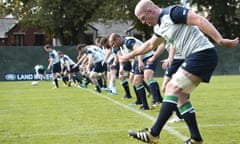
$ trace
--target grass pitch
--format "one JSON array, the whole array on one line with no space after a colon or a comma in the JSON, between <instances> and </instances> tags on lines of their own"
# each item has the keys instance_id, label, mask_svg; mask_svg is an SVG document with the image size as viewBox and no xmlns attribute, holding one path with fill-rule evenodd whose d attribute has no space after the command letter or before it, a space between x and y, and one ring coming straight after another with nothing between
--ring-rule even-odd
<instances>
[{"instance_id":1,"label":"grass pitch","mask_svg":"<svg viewBox=\"0 0 240 144\"><path fill-rule=\"evenodd\" d=\"M131 107L127 105L135 100L135 98L126 100L122 99L123 93L119 84L117 85L118 89L118 95L113 96L104 91L100 94L94 92L94 87L90 86L86 89L74 87L63 87L61 84L59 89L52 89L52 84L48 81L40 81L38 86L32 86L30 81L24 82L0 82L0 143L3 144L134 144L141 143L128 137L126 132L130 129L136 130L152 126L158 114L159 109L147 111L138 111L139 106ZM210 84L202 84L192 93L191 98L192 103L195 108L199 125L205 144L240 144L240 76L213 76ZM160 144L182 144L184 139L189 137L188 130L184 122L180 122L167 125L161 135ZM162 79L158 78L159 83L161 84ZM151 98L148 98L150 104ZM134 96L133 90L132 95Z\"/></svg>"}]
</instances>

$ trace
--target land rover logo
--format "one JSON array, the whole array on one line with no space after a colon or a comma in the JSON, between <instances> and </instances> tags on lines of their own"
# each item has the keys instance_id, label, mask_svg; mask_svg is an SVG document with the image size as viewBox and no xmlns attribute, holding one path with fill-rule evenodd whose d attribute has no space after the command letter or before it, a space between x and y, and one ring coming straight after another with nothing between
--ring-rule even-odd
<instances>
[{"instance_id":1,"label":"land rover logo","mask_svg":"<svg viewBox=\"0 0 240 144\"><path fill-rule=\"evenodd\" d=\"M12 73L8 74L5 74L5 80L16 80L16 74L10 74Z\"/></svg>"}]
</instances>

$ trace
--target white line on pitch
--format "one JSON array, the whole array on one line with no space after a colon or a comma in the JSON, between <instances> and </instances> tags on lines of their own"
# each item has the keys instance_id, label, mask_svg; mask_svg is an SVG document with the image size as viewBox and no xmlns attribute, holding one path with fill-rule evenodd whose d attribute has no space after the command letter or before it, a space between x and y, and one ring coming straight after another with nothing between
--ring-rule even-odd
<instances>
[{"instance_id":1,"label":"white line on pitch","mask_svg":"<svg viewBox=\"0 0 240 144\"><path fill-rule=\"evenodd\" d=\"M18 138L23 137L34 137L51 136L57 136L61 135L59 136L74 135L89 134L106 133L117 132L122 131L126 131L123 129L115 129L109 130L103 129L105 130L101 130L87 131L83 131L79 130L75 131L60 131L48 132L40 133L26 134L18 133L20 134L8 135L4 135L0 136L1 139L1 137L6 138L15 138L20 137Z\"/></svg>"},{"instance_id":2,"label":"white line on pitch","mask_svg":"<svg viewBox=\"0 0 240 144\"><path fill-rule=\"evenodd\" d=\"M138 110L132 108L117 101L109 97L102 94L101 94L89 89L83 89L86 90L90 92L98 95L116 104L129 110L146 118L154 122L156 119L156 118L152 116L142 112ZM170 133L171 134L184 141L187 139L189 138L183 135L179 132L173 128L167 125L165 125L164 129Z\"/></svg>"}]
</instances>

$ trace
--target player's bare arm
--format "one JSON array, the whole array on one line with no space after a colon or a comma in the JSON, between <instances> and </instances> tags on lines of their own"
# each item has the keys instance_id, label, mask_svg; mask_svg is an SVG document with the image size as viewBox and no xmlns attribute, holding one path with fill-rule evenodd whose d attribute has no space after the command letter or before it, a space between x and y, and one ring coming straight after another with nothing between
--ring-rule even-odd
<instances>
[{"instance_id":1,"label":"player's bare arm","mask_svg":"<svg viewBox=\"0 0 240 144\"><path fill-rule=\"evenodd\" d=\"M133 53L135 56L140 55L142 55L154 49L155 48L157 48L159 44L163 42L165 40L160 37L158 37L154 35L142 45L140 47L133 51Z\"/></svg>"},{"instance_id":2,"label":"player's bare arm","mask_svg":"<svg viewBox=\"0 0 240 144\"><path fill-rule=\"evenodd\" d=\"M156 59L160 56L165 49L164 47L164 43L161 43L158 47L154 53L154 55L150 58L149 58L147 62L149 63L147 64L152 64L155 60Z\"/></svg>"},{"instance_id":3,"label":"player's bare arm","mask_svg":"<svg viewBox=\"0 0 240 144\"><path fill-rule=\"evenodd\" d=\"M47 68L47 70L50 70L52 65L54 61L54 59L50 58L49 59L49 64Z\"/></svg>"},{"instance_id":4,"label":"player's bare arm","mask_svg":"<svg viewBox=\"0 0 240 144\"><path fill-rule=\"evenodd\" d=\"M106 53L104 57L104 60L102 62L102 66L106 61L107 63L107 60L111 54L111 49L106 49Z\"/></svg>"},{"instance_id":5,"label":"player's bare arm","mask_svg":"<svg viewBox=\"0 0 240 144\"><path fill-rule=\"evenodd\" d=\"M77 63L72 67L75 68L80 64L85 62L86 58L86 54L82 54L80 58Z\"/></svg>"},{"instance_id":6,"label":"player's bare arm","mask_svg":"<svg viewBox=\"0 0 240 144\"><path fill-rule=\"evenodd\" d=\"M194 25L198 26L200 30L209 36L217 43L221 46L225 47L230 48L236 47L239 43L239 39L238 37L234 39L226 39L222 37L222 36L212 23L210 23L207 19L202 16L195 13L194 11L190 10L189 11L187 19L187 24Z\"/></svg>"},{"instance_id":7,"label":"player's bare arm","mask_svg":"<svg viewBox=\"0 0 240 144\"><path fill-rule=\"evenodd\" d=\"M70 67L70 63L68 61L64 62L66 63L67 70L70 72L71 71Z\"/></svg>"},{"instance_id":8,"label":"player's bare arm","mask_svg":"<svg viewBox=\"0 0 240 144\"><path fill-rule=\"evenodd\" d=\"M87 56L88 60L88 64L87 67L89 71L91 66L91 65L93 62L93 58L92 54L88 54Z\"/></svg>"},{"instance_id":9,"label":"player's bare arm","mask_svg":"<svg viewBox=\"0 0 240 144\"><path fill-rule=\"evenodd\" d=\"M140 55L142 55L154 49L155 48L157 48L159 44L163 42L164 40L163 38L155 36L154 34L153 36L142 45L138 48L132 51L126 55L120 57L121 61L124 61L125 62L134 57Z\"/></svg>"},{"instance_id":10,"label":"player's bare arm","mask_svg":"<svg viewBox=\"0 0 240 144\"><path fill-rule=\"evenodd\" d=\"M137 57L138 61L138 67L140 71L144 69L144 65L142 59L142 55L138 55ZM133 46L133 50L134 50L140 47L140 45L136 44Z\"/></svg>"},{"instance_id":11,"label":"player's bare arm","mask_svg":"<svg viewBox=\"0 0 240 144\"><path fill-rule=\"evenodd\" d=\"M169 51L168 58L161 61L162 63L162 68L165 69L172 63L175 53L175 49L171 43L169 46Z\"/></svg>"}]
</instances>

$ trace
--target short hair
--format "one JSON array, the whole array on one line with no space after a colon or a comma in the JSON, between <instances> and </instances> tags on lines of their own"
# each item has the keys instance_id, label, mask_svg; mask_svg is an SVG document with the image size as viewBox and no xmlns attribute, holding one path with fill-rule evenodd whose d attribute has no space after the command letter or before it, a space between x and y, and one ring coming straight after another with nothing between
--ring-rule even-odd
<instances>
[{"instance_id":1,"label":"short hair","mask_svg":"<svg viewBox=\"0 0 240 144\"><path fill-rule=\"evenodd\" d=\"M135 7L135 15L141 11L144 11L148 8L156 7L156 5L150 0L140 0Z\"/></svg>"},{"instance_id":2,"label":"short hair","mask_svg":"<svg viewBox=\"0 0 240 144\"><path fill-rule=\"evenodd\" d=\"M87 46L86 44L78 44L76 48L77 50L81 50L83 48Z\"/></svg>"},{"instance_id":3,"label":"short hair","mask_svg":"<svg viewBox=\"0 0 240 144\"><path fill-rule=\"evenodd\" d=\"M102 37L96 37L95 40L95 44L100 44Z\"/></svg>"},{"instance_id":4,"label":"short hair","mask_svg":"<svg viewBox=\"0 0 240 144\"><path fill-rule=\"evenodd\" d=\"M44 44L44 49L50 49L51 47L51 45L50 44L46 44L45 46Z\"/></svg>"},{"instance_id":5,"label":"short hair","mask_svg":"<svg viewBox=\"0 0 240 144\"><path fill-rule=\"evenodd\" d=\"M64 53L62 51L58 51L56 52L60 55Z\"/></svg>"},{"instance_id":6,"label":"short hair","mask_svg":"<svg viewBox=\"0 0 240 144\"><path fill-rule=\"evenodd\" d=\"M109 39L115 40L117 38L122 37L120 35L116 33L112 33L111 35L110 33Z\"/></svg>"},{"instance_id":7,"label":"short hair","mask_svg":"<svg viewBox=\"0 0 240 144\"><path fill-rule=\"evenodd\" d=\"M102 45L106 44L108 41L109 40L105 37L103 37L102 39L101 37L100 44Z\"/></svg>"},{"instance_id":8,"label":"short hair","mask_svg":"<svg viewBox=\"0 0 240 144\"><path fill-rule=\"evenodd\" d=\"M102 38L100 43L102 43L100 44L105 46L105 48L111 48L111 46L110 46L108 41L108 37L104 37Z\"/></svg>"}]
</instances>

